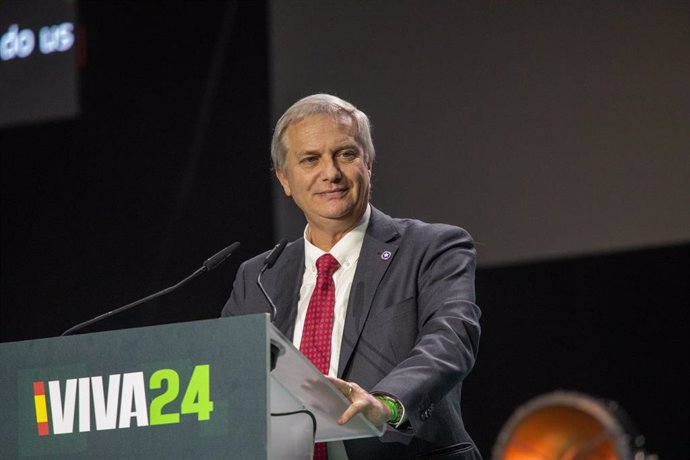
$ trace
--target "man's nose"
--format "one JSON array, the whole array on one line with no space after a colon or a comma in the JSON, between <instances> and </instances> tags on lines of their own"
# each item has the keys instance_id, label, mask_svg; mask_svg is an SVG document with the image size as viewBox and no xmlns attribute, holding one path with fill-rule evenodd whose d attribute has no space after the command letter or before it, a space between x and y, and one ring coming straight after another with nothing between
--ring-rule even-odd
<instances>
[{"instance_id":1,"label":"man's nose","mask_svg":"<svg viewBox=\"0 0 690 460\"><path fill-rule=\"evenodd\" d=\"M336 181L341 179L342 175L341 171L337 162L333 158L329 158L323 163L322 178L325 180L332 181Z\"/></svg>"}]
</instances>

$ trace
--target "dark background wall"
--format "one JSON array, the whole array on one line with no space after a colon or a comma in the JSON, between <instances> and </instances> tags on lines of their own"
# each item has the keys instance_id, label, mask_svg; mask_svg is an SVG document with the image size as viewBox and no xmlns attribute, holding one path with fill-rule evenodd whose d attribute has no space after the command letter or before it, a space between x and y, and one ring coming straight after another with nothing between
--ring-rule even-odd
<instances>
[{"instance_id":1,"label":"dark background wall","mask_svg":"<svg viewBox=\"0 0 690 460\"><path fill-rule=\"evenodd\" d=\"M688 134L690 130L690 42L687 25L690 18L688 2L608 1L547 2L469 2L438 0L318 1L271 1L272 99L274 117L300 96L316 92L332 92L358 105L372 118L374 142L380 154L373 169L373 201L389 214L457 224L467 228L481 245L479 263L486 266L690 241ZM282 198L277 203L276 229L283 235L299 235L303 218Z\"/></svg>"},{"instance_id":2,"label":"dark background wall","mask_svg":"<svg viewBox=\"0 0 690 460\"><path fill-rule=\"evenodd\" d=\"M463 407L468 425L485 455L489 454L501 428L517 409L536 397L559 390L578 392L601 400L615 402L629 417L637 431L646 438L648 452L657 453L661 459L683 459L688 457L688 333L687 308L690 303L690 245L681 245L498 267L479 270L477 276L477 298L483 312L483 333L478 361L464 388ZM623 426L624 418L617 420Z\"/></svg>"},{"instance_id":3,"label":"dark background wall","mask_svg":"<svg viewBox=\"0 0 690 460\"><path fill-rule=\"evenodd\" d=\"M78 2L79 22L85 33L85 60L80 69L80 116L76 119L20 125L0 131L2 161L2 279L0 319L0 335L4 341L57 335L72 325L176 283L196 269L208 257L236 240L243 247L224 265L168 297L100 325L106 329L219 316L240 260L272 247L271 222L270 163L266 154L270 135L266 18L263 2L84 2Z\"/></svg>"},{"instance_id":4,"label":"dark background wall","mask_svg":"<svg viewBox=\"0 0 690 460\"><path fill-rule=\"evenodd\" d=\"M352 100L372 116L379 159L375 167L375 204L389 213L457 223L471 231L479 243L478 302L483 311L483 335L478 364L465 383L463 405L467 426L487 458L501 427L516 408L532 397L560 388L618 401L661 459L688 459L687 325L689 250L684 202L688 191L685 88L678 78L688 62L667 60L689 46L686 5L656 9L653 3L634 2L632 11L619 2L542 10L530 4L527 17L512 3L476 10L460 2L265 2L83 2L77 3L86 59L80 65L80 116L74 119L0 128L2 269L0 289L0 341L56 336L69 326L175 283L196 269L206 257L236 240L243 246L226 264L175 293L95 327L91 331L217 317L240 261L269 248L278 236L295 236L304 223L285 198L273 195L268 152L272 123L291 101L313 91L330 91ZM604 47L594 68L574 37L552 67L546 66L566 24L591 51ZM569 205L563 215L577 217L586 240L550 224L553 203ZM515 238L515 226L540 229L548 250ZM517 157L554 168L562 174L519 174ZM459 178L469 181L472 200L460 200L438 188L444 182L465 186ZM632 50L622 62L615 59L609 40L619 49L627 43L646 43L641 60ZM590 89L559 98L568 87L568 72L587 77ZM610 127L616 103L635 114ZM641 224L642 234L620 233L619 221ZM441 199L442 210L415 196L424 190ZM516 104L532 98L549 103L515 111ZM448 138L460 140L449 157L440 154ZM449 42L442 34L460 24L460 34ZM657 131L629 139L625 136L656 125ZM640 32L633 37L616 35L637 25ZM441 13L451 6L462 10L456 17ZM638 178L641 192L626 196ZM560 114L569 114L564 125L553 125ZM462 63L462 72L451 73L453 61ZM573 151L566 144L584 134ZM643 146L631 153L625 149L636 143ZM433 94L444 87L447 100ZM620 166L635 159L632 171ZM289 35L302 43L290 47ZM442 121L426 122L430 113ZM643 22L640 12L656 20Z\"/></svg>"}]
</instances>

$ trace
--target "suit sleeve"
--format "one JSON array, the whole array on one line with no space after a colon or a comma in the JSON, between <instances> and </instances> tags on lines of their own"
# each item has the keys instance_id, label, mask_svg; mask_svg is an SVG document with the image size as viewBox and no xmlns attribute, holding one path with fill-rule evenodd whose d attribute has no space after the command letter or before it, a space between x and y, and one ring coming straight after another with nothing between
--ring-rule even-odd
<instances>
[{"instance_id":1,"label":"suit sleeve","mask_svg":"<svg viewBox=\"0 0 690 460\"><path fill-rule=\"evenodd\" d=\"M243 314L242 308L248 303L245 302L246 284L245 286L246 269L247 261L241 264L238 270L233 284L233 288L230 296L221 312L221 317L233 316Z\"/></svg>"},{"instance_id":2,"label":"suit sleeve","mask_svg":"<svg viewBox=\"0 0 690 460\"><path fill-rule=\"evenodd\" d=\"M473 367L477 355L480 332L479 320L480 310L475 304L474 276L476 261L476 254L471 237L464 230L449 226L434 226L432 234L426 238L427 246L419 256L419 265L417 271L417 334L414 347L372 390L397 397L405 407L407 417L415 434L424 431L424 425L430 417L435 405L461 382ZM459 406L459 393L456 400Z\"/></svg>"}]
</instances>

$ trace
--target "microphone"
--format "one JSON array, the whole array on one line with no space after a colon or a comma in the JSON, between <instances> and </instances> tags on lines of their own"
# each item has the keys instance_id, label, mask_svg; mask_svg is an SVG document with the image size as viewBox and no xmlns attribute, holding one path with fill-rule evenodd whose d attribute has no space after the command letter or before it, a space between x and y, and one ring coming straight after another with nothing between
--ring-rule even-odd
<instances>
[{"instance_id":1,"label":"microphone","mask_svg":"<svg viewBox=\"0 0 690 460\"><path fill-rule=\"evenodd\" d=\"M204 261L202 265L206 268L206 271L210 271L216 268L220 265L234 252L239 248L240 244L239 242L235 242L230 245Z\"/></svg>"},{"instance_id":2,"label":"microphone","mask_svg":"<svg viewBox=\"0 0 690 460\"><path fill-rule=\"evenodd\" d=\"M69 335L85 327L114 315L171 292L194 278L204 272L213 270L221 264L240 246L240 242L235 242L214 255L205 260L201 266L195 272L176 284L146 297L118 308L76 325L63 332L61 336Z\"/></svg>"},{"instance_id":3,"label":"microphone","mask_svg":"<svg viewBox=\"0 0 690 460\"><path fill-rule=\"evenodd\" d=\"M260 289L272 308L271 317L271 321L272 323L277 313L277 309L274 303L266 291L261 283L261 277L263 273L274 265L278 258L282 253L287 244L287 239L283 238L273 248L264 261L257 278L257 283Z\"/></svg>"},{"instance_id":4,"label":"microphone","mask_svg":"<svg viewBox=\"0 0 690 460\"><path fill-rule=\"evenodd\" d=\"M274 265L278 258L282 253L287 244L287 239L283 238L277 243L265 259L257 277L257 284L266 299L269 303L272 309L271 314L271 322L272 324L277 314L277 309L274 303L266 291L261 283L261 277L263 273ZM282 346L272 340L271 339L270 350L271 357L270 366L271 373L275 369L279 355L283 354Z\"/></svg>"}]
</instances>

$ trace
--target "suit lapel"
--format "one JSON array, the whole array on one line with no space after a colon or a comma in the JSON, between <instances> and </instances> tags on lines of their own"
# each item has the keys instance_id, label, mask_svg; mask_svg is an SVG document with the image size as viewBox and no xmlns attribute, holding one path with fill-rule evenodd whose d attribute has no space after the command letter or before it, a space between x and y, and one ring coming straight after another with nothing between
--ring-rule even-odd
<instances>
[{"instance_id":1,"label":"suit lapel","mask_svg":"<svg viewBox=\"0 0 690 460\"><path fill-rule=\"evenodd\" d=\"M342 377L358 341L370 311L376 292L381 281L392 261L398 248L398 240L399 234L391 218L372 207L370 222L365 235L350 293L340 352L338 376Z\"/></svg>"}]
</instances>

